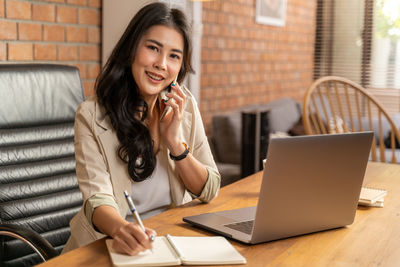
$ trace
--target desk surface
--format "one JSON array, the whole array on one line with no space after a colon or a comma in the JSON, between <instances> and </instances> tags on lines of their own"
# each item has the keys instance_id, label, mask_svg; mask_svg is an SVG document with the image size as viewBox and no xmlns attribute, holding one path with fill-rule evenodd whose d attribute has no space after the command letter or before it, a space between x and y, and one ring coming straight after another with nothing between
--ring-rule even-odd
<instances>
[{"instance_id":1,"label":"desk surface","mask_svg":"<svg viewBox=\"0 0 400 267\"><path fill-rule=\"evenodd\" d=\"M274 266L278 265L289 266L398 266L400 262L400 165L377 163L369 163L365 179L365 185L386 189L388 193L385 199L385 207L381 208L358 207L354 223L348 227L332 230L250 246L230 240L239 252L246 257L248 266ZM183 222L181 217L207 212L252 206L256 205L262 174L260 172L221 189L218 197L208 204L201 204L196 200L182 207L172 209L144 221L145 225L156 230L159 235L169 234L174 235L192 236L211 235L210 233L193 227ZM103 238L86 246L60 256L40 265L40 267L53 266L112 266Z\"/></svg>"}]
</instances>

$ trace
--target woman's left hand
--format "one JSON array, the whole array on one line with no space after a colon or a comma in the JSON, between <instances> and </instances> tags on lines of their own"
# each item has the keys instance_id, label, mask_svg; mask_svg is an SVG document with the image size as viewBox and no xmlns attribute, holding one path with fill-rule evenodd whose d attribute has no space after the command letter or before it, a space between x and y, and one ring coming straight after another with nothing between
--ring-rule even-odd
<instances>
[{"instance_id":1,"label":"woman's left hand","mask_svg":"<svg viewBox=\"0 0 400 267\"><path fill-rule=\"evenodd\" d=\"M178 133L181 122L183 117L183 113L186 101L186 96L180 88L179 84L175 82L175 85L171 85L171 92L166 95L169 99L166 103L165 101L164 103L167 109L169 107L173 110L168 112L165 116L160 122L160 129L161 135L168 148L170 148L181 143Z\"/></svg>"}]
</instances>

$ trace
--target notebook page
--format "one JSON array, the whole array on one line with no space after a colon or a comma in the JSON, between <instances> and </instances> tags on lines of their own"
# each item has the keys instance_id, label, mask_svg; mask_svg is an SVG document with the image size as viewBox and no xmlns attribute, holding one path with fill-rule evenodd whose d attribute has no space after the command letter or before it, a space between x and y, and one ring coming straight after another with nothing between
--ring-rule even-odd
<instances>
[{"instance_id":1,"label":"notebook page","mask_svg":"<svg viewBox=\"0 0 400 267\"><path fill-rule=\"evenodd\" d=\"M181 261L180 260L175 253L164 236L160 236L155 239L153 246L153 253L149 250L138 254L139 255L132 256L121 254L116 253L112 248L113 239L107 239L106 244L112 261L114 265L118 267L139 266L163 266L180 265Z\"/></svg>"},{"instance_id":2,"label":"notebook page","mask_svg":"<svg viewBox=\"0 0 400 267\"><path fill-rule=\"evenodd\" d=\"M175 244L181 251L183 255L182 259L182 263L188 265L193 264L242 264L246 263L246 259L222 236L198 237L171 236L171 238Z\"/></svg>"}]
</instances>

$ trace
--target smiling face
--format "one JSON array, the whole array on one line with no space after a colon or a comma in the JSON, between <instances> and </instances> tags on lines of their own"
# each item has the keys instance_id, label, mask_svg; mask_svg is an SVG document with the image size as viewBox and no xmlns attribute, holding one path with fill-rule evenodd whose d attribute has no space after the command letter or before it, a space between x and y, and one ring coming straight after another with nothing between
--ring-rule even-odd
<instances>
[{"instance_id":1,"label":"smiling face","mask_svg":"<svg viewBox=\"0 0 400 267\"><path fill-rule=\"evenodd\" d=\"M136 83L139 88L140 94L145 100L150 99L155 97L173 81L178 76L181 66L182 66L184 42L182 34L180 32L173 28L161 25L157 25L151 27L143 36L140 41L137 50L132 66L132 73Z\"/></svg>"}]
</instances>

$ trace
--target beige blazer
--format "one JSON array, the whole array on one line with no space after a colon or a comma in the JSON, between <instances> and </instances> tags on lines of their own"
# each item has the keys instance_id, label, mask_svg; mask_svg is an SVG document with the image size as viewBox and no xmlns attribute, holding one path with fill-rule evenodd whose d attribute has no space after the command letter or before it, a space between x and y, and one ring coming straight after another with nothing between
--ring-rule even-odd
<instances>
[{"instance_id":1,"label":"beige blazer","mask_svg":"<svg viewBox=\"0 0 400 267\"><path fill-rule=\"evenodd\" d=\"M73 218L70 223L71 235L65 247L63 252L85 245L105 236L96 231L86 217L84 209L87 199L97 194L105 194L110 196L114 199L120 215L125 218L128 208L123 192L125 190L131 191L133 182L129 176L126 164L119 157L117 151L119 143L116 133L111 124L109 117L105 115L104 109L98 103L94 97L87 100L78 107L75 122L75 146L76 170L79 186L82 193L84 202L82 208ZM205 133L197 103L189 91L183 86L183 90L187 97L184 113L179 133L182 141L189 145L192 155L208 169L208 179L202 192L198 198L206 203L216 196L220 185L220 176L213 158ZM168 173L171 191L171 198L174 206L179 206L192 200L192 195L186 189L182 181L175 170L175 162L168 157Z\"/></svg>"}]
</instances>

